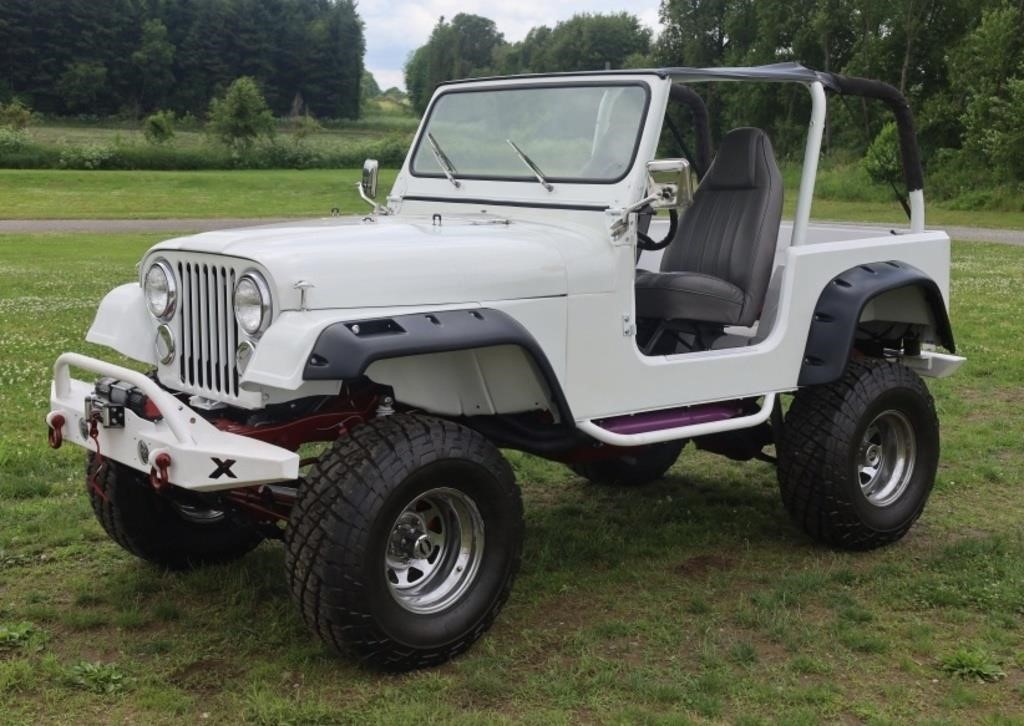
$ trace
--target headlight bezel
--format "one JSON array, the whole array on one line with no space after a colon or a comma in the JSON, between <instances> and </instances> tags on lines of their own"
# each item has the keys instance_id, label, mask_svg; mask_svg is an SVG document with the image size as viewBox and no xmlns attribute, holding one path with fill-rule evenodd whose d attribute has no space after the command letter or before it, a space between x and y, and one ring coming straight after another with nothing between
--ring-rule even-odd
<instances>
[{"instance_id":1,"label":"headlight bezel","mask_svg":"<svg viewBox=\"0 0 1024 726\"><path fill-rule=\"evenodd\" d=\"M148 312L158 321L165 323L172 319L177 309L178 295L178 284L173 268L165 258L155 258L147 268L142 281L143 292ZM163 309L158 311L153 307L149 292L149 284L150 274L157 269L163 274L167 285L167 301Z\"/></svg>"},{"instance_id":2,"label":"headlight bezel","mask_svg":"<svg viewBox=\"0 0 1024 726\"><path fill-rule=\"evenodd\" d=\"M257 269L249 269L238 278L232 293L232 309L237 325L242 333L251 338L258 338L270 326L272 315L272 296L270 287L263 275ZM260 315L259 323L255 328L251 329L244 324L238 312L239 308L237 300L240 287L246 281L251 282L255 288L259 299Z\"/></svg>"}]
</instances>

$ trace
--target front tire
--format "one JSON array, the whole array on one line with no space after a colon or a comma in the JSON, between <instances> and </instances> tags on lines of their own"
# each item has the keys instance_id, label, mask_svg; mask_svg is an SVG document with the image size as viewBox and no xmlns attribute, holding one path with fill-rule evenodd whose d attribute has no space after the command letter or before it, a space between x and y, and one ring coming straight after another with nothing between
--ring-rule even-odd
<instances>
[{"instance_id":1,"label":"front tire","mask_svg":"<svg viewBox=\"0 0 1024 726\"><path fill-rule=\"evenodd\" d=\"M261 543L264 537L254 525L236 519L227 511L175 503L154 491L147 475L109 459L97 476L95 454L88 453L86 464L86 485L95 516L110 538L131 554L167 569L182 570L209 564L228 562L240 558Z\"/></svg>"},{"instance_id":2,"label":"front tire","mask_svg":"<svg viewBox=\"0 0 1024 726\"><path fill-rule=\"evenodd\" d=\"M359 426L322 456L300 487L286 535L286 566L290 587L307 625L335 651L354 650L367 664L396 672L439 664L463 652L490 627L507 598L520 563L523 535L522 503L510 466L491 443L473 430L431 417L397 414Z\"/></svg>"},{"instance_id":3,"label":"front tire","mask_svg":"<svg viewBox=\"0 0 1024 726\"><path fill-rule=\"evenodd\" d=\"M922 512L935 481L939 454L939 426L933 399L919 376L905 366L889 361L865 359L850 362L842 378L834 383L798 390L786 419L779 454L778 478L784 504L796 523L813 539L833 547L851 550L870 550L896 541L904 536Z\"/></svg>"}]
</instances>

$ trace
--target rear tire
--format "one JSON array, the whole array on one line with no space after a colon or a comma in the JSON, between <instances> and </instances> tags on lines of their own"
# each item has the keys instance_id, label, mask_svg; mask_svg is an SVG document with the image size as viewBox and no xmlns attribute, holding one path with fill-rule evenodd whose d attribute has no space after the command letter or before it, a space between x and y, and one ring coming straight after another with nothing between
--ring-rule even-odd
<instances>
[{"instance_id":1,"label":"rear tire","mask_svg":"<svg viewBox=\"0 0 1024 726\"><path fill-rule=\"evenodd\" d=\"M834 383L798 390L786 419L779 454L778 477L784 504L795 522L813 539L833 547L851 550L870 550L896 541L904 536L922 512L935 481L939 454L939 426L933 399L918 374L902 365L888 361L866 359L850 362L842 378Z\"/></svg>"},{"instance_id":2,"label":"rear tire","mask_svg":"<svg viewBox=\"0 0 1024 726\"><path fill-rule=\"evenodd\" d=\"M450 422L424 416L397 414L359 426L322 456L302 482L286 533L286 566L290 587L306 623L328 646L337 651L354 650L364 662L377 668L400 671L439 664L467 650L492 624L509 595L520 562L523 536L523 507L511 468L494 446L477 432Z\"/></svg>"},{"instance_id":3,"label":"rear tire","mask_svg":"<svg viewBox=\"0 0 1024 726\"><path fill-rule=\"evenodd\" d=\"M236 519L227 511L179 505L154 491L146 475L122 464L108 460L97 481L99 492L89 484L96 466L95 455L89 452L86 463L86 484L92 507L97 519L110 538L131 554L167 569L181 570L209 564L228 562L240 558L261 543L264 537L254 525Z\"/></svg>"},{"instance_id":4,"label":"rear tire","mask_svg":"<svg viewBox=\"0 0 1024 726\"><path fill-rule=\"evenodd\" d=\"M662 478L677 460L687 440L679 440L660 443L642 447L634 454L616 458L575 463L568 466L573 472L595 484L633 487L645 485Z\"/></svg>"}]
</instances>

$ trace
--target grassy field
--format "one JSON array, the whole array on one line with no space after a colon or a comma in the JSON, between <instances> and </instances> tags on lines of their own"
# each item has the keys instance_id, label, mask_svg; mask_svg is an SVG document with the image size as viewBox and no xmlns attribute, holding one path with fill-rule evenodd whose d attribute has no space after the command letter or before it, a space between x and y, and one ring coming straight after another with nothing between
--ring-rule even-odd
<instances>
[{"instance_id":1,"label":"grassy field","mask_svg":"<svg viewBox=\"0 0 1024 726\"><path fill-rule=\"evenodd\" d=\"M281 547L267 543L236 565L183 574L165 574L131 558L104 537L83 494L81 451L46 449L43 424L52 359L63 350L103 351L81 342L98 300L110 286L133 278L133 265L155 236L0 236L0 721L7 723L217 723L290 724L438 722L621 723L1020 722L1024 717L1024 505L1020 474L1024 468L1023 363L1019 342L1024 306L1024 249L956 243L953 276L953 321L968 364L956 378L931 383L945 430L939 482L924 516L904 542L881 551L857 555L832 552L810 544L790 525L778 499L772 468L762 463L735 464L687 449L667 480L633 491L589 486L560 467L521 455L513 458L528 513L523 571L498 624L468 655L442 668L401 676L380 676L328 655L304 629L285 589Z\"/></svg>"},{"instance_id":2,"label":"grassy field","mask_svg":"<svg viewBox=\"0 0 1024 726\"><path fill-rule=\"evenodd\" d=\"M0 219L139 218L322 216L337 206L345 213L358 213L367 209L354 190L360 174L358 169L234 171L104 171L0 170ZM897 203L874 194L858 199L851 199L826 186L836 196L817 198L811 213L818 219L906 224L906 217ZM984 210L966 211L929 203L927 214L930 225L961 225L996 228L1024 228L1024 212ZM389 189L397 172L393 170L381 170L381 191ZM791 217L796 198L795 187L787 188L785 214ZM789 173L786 183L796 185L796 177Z\"/></svg>"},{"instance_id":3,"label":"grassy field","mask_svg":"<svg viewBox=\"0 0 1024 726\"><path fill-rule=\"evenodd\" d=\"M192 172L0 170L0 219L141 218L179 218L327 216L335 206L346 214L364 212L370 208L359 198L356 186L362 171L355 169L333 170L213 171ZM381 170L381 199L393 183L396 171Z\"/></svg>"},{"instance_id":4,"label":"grassy field","mask_svg":"<svg viewBox=\"0 0 1024 726\"><path fill-rule=\"evenodd\" d=\"M147 144L146 140L137 122L122 126L76 123L66 120L54 120L44 124L28 126L27 133L30 139L41 144L60 146L91 144ZM387 133L414 133L420 119L411 113L370 114L357 121L342 121L309 134L306 140L312 147L332 147L378 138ZM209 142L207 135L200 129L178 129L169 143L176 149L195 149L205 147ZM294 132L287 122L283 122L277 134L286 139Z\"/></svg>"},{"instance_id":5,"label":"grassy field","mask_svg":"<svg viewBox=\"0 0 1024 726\"><path fill-rule=\"evenodd\" d=\"M69 119L37 119L25 129L15 132L0 128L0 167L13 169L181 171L255 169L331 169L359 167L365 158L378 158L383 165L399 166L419 120L415 115L396 108L368 113L358 120L324 122L326 126L302 124L286 119L278 120L275 132L249 145L231 147L204 131L195 119L183 122L171 137L157 143L147 140L137 121L85 121Z\"/></svg>"}]
</instances>

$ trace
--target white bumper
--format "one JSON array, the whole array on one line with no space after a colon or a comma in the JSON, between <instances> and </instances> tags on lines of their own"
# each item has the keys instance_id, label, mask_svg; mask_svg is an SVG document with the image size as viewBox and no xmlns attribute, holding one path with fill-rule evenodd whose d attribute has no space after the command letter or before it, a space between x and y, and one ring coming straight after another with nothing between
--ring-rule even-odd
<instances>
[{"instance_id":1,"label":"white bumper","mask_svg":"<svg viewBox=\"0 0 1024 726\"><path fill-rule=\"evenodd\" d=\"M130 383L143 391L158 408L163 418L156 422L145 420L126 408L124 428L99 428L98 437L102 455L148 474L160 453L167 453L172 460L167 472L171 483L182 488L198 491L211 491L290 480L298 477L299 456L294 452L247 437L221 431L141 373L79 354L65 353L56 361L51 389L51 409L46 422L52 427L56 416L64 417L61 434L63 440L95 451L95 443L82 434L85 415L85 399L93 393L93 384L70 378L71 366L102 376L108 376ZM140 452L148 452L147 460L143 460ZM234 460L227 468L223 464Z\"/></svg>"}]
</instances>

